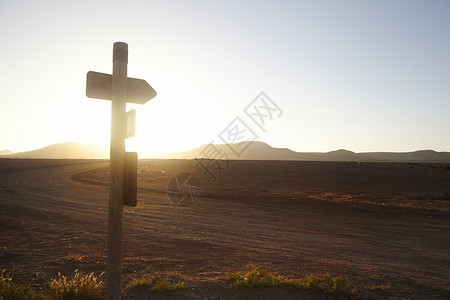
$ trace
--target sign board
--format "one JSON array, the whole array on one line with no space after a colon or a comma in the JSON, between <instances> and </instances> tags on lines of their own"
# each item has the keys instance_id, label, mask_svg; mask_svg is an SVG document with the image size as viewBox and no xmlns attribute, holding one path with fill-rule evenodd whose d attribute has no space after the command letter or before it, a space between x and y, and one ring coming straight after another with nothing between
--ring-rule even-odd
<instances>
[{"instance_id":1,"label":"sign board","mask_svg":"<svg viewBox=\"0 0 450 300\"><path fill-rule=\"evenodd\" d=\"M126 138L130 138L135 136L136 118L136 111L137 110L133 109L129 111L128 111L126 116L127 118L127 133Z\"/></svg>"},{"instance_id":2,"label":"sign board","mask_svg":"<svg viewBox=\"0 0 450 300\"><path fill-rule=\"evenodd\" d=\"M125 152L125 176L123 204L127 206L131 206L135 207L137 204L137 152Z\"/></svg>"},{"instance_id":3,"label":"sign board","mask_svg":"<svg viewBox=\"0 0 450 300\"><path fill-rule=\"evenodd\" d=\"M98 72L89 71L87 74L86 97L106 100L112 100L112 75ZM156 92L145 80L132 78L127 77L127 97L126 102L131 103L140 104L144 104L156 96Z\"/></svg>"}]
</instances>

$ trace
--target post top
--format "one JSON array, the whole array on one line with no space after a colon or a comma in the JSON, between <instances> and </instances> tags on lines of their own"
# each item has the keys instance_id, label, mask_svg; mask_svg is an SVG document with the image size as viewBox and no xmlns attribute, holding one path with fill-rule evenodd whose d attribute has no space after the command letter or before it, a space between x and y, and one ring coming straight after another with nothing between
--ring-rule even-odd
<instances>
[{"instance_id":1,"label":"post top","mask_svg":"<svg viewBox=\"0 0 450 300\"><path fill-rule=\"evenodd\" d=\"M123 42L116 42L114 43L113 52L113 62L118 61L128 63L128 44L127 44Z\"/></svg>"},{"instance_id":2,"label":"post top","mask_svg":"<svg viewBox=\"0 0 450 300\"><path fill-rule=\"evenodd\" d=\"M114 45L114 49L120 48L121 49L128 50L128 44L124 42L115 42Z\"/></svg>"}]
</instances>

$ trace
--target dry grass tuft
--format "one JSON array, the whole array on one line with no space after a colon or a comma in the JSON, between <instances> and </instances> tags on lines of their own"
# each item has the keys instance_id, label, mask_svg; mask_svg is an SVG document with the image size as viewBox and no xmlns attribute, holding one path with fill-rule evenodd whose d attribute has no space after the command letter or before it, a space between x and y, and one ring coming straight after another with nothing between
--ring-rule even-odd
<instances>
[{"instance_id":1,"label":"dry grass tuft","mask_svg":"<svg viewBox=\"0 0 450 300\"><path fill-rule=\"evenodd\" d=\"M67 260L72 262L79 263L86 262L88 260L88 256L86 255L72 255L67 258Z\"/></svg>"},{"instance_id":2,"label":"dry grass tuft","mask_svg":"<svg viewBox=\"0 0 450 300\"><path fill-rule=\"evenodd\" d=\"M328 274L313 274L309 275L303 280L287 278L288 277L273 274L262 268L251 263L250 263L245 267L245 271L231 273L226 275L226 280L230 281L230 286L234 288L249 288L272 287L290 287L299 288L305 290L312 290L328 294L341 293L345 293L350 285L349 279L345 275L332 276Z\"/></svg>"},{"instance_id":3,"label":"dry grass tuft","mask_svg":"<svg viewBox=\"0 0 450 300\"><path fill-rule=\"evenodd\" d=\"M134 289L145 288L150 288L153 292L160 293L170 293L181 289L185 287L185 281L173 281L163 277L159 275L154 274L152 267L146 267L145 273L140 277L135 279L130 283L129 287Z\"/></svg>"},{"instance_id":4,"label":"dry grass tuft","mask_svg":"<svg viewBox=\"0 0 450 300\"><path fill-rule=\"evenodd\" d=\"M20 300L37 299L37 295L31 287L18 285L12 282L12 278L6 274L6 270L2 270L0 274L0 300Z\"/></svg>"},{"instance_id":5,"label":"dry grass tuft","mask_svg":"<svg viewBox=\"0 0 450 300\"><path fill-rule=\"evenodd\" d=\"M230 286L236 288L249 288L272 287L278 286L293 287L300 287L301 285L299 281L294 279L290 279L283 276L275 275L264 269L251 263L250 263L245 267L245 271L227 274L226 280L231 281Z\"/></svg>"},{"instance_id":6,"label":"dry grass tuft","mask_svg":"<svg viewBox=\"0 0 450 300\"><path fill-rule=\"evenodd\" d=\"M329 274L311 274L306 277L306 281L302 284L305 288L329 294L340 293L344 293L349 286L350 282L348 278L343 275L339 275L334 277Z\"/></svg>"},{"instance_id":7,"label":"dry grass tuft","mask_svg":"<svg viewBox=\"0 0 450 300\"><path fill-rule=\"evenodd\" d=\"M93 273L89 274L84 274L83 272L79 272L76 269L73 277L69 278L58 273L58 278L52 279L49 284L49 296L53 299L99 299L101 296L101 292L103 284L102 280L99 278L105 273L101 273L97 278Z\"/></svg>"}]
</instances>

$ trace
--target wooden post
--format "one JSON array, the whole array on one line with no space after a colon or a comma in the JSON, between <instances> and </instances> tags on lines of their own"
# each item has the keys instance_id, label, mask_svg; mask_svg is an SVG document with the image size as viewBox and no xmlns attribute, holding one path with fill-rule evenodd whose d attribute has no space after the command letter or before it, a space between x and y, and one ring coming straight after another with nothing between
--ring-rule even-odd
<instances>
[{"instance_id":1,"label":"wooden post","mask_svg":"<svg viewBox=\"0 0 450 300\"><path fill-rule=\"evenodd\" d=\"M108 217L107 259L106 299L121 299L121 280L122 258L122 230L123 206L125 163L126 114L127 80L128 46L127 43L115 42L113 49L112 97L111 130L110 167L109 202Z\"/></svg>"}]
</instances>

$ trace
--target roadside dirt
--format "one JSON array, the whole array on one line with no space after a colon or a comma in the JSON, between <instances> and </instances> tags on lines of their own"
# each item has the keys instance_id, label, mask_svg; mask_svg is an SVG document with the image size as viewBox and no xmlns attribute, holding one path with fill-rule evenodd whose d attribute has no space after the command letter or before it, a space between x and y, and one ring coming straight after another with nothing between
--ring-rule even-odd
<instances>
[{"instance_id":1,"label":"roadside dirt","mask_svg":"<svg viewBox=\"0 0 450 300\"><path fill-rule=\"evenodd\" d=\"M450 297L450 164L354 163L334 162L244 161L234 161L219 172L214 170L215 181L195 160L140 160L138 167L138 206L124 208L123 271L124 299L230 299L367 298L428 298L445 299ZM6 269L16 282L44 288L46 283L59 274L70 275L77 269L98 275L105 270L108 184L108 160L13 160L1 159L0 167L0 269ZM276 273L299 279L312 273L344 274L352 280L352 288L348 295L331 296L289 289L269 289L233 290L224 279L227 273L238 270L251 261ZM167 193L167 185L174 176L182 172L195 175L201 183L202 195L192 207L178 208L170 203ZM174 294L163 295L129 289L126 285L144 273L147 266L169 278L185 280L186 288Z\"/></svg>"}]
</instances>

